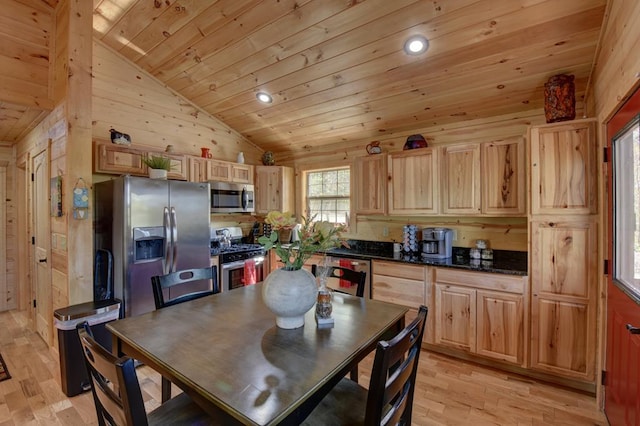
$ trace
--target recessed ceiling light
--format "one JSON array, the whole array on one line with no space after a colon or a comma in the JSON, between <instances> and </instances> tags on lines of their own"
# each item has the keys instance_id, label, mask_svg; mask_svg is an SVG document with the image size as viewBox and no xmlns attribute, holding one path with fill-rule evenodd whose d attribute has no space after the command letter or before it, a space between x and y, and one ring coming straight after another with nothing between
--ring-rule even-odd
<instances>
[{"instance_id":1,"label":"recessed ceiling light","mask_svg":"<svg viewBox=\"0 0 640 426\"><path fill-rule=\"evenodd\" d=\"M272 102L272 96L265 92L258 92L256 95L256 97L259 101L263 103L267 103L267 104Z\"/></svg>"},{"instance_id":2,"label":"recessed ceiling light","mask_svg":"<svg viewBox=\"0 0 640 426\"><path fill-rule=\"evenodd\" d=\"M413 36L408 39L407 40L404 45L404 51L408 54L412 55L416 55L420 54L424 52L428 49L429 44L427 39L423 36L417 35L418 36Z\"/></svg>"}]
</instances>

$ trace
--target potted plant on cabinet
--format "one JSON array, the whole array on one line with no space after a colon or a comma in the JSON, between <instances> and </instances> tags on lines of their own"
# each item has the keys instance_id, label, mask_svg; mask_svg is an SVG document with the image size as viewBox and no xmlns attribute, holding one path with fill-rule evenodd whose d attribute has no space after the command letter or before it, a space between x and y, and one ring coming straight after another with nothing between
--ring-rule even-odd
<instances>
[{"instance_id":1,"label":"potted plant on cabinet","mask_svg":"<svg viewBox=\"0 0 640 426\"><path fill-rule=\"evenodd\" d=\"M167 157L151 155L142 159L143 162L148 168L149 177L153 179L167 179L168 172L171 168L171 159Z\"/></svg>"}]
</instances>

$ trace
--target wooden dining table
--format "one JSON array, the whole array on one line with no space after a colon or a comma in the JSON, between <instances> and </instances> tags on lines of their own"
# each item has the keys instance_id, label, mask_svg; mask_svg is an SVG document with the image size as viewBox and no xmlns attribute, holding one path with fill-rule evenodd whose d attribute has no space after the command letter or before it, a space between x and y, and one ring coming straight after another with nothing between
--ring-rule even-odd
<instances>
[{"instance_id":1,"label":"wooden dining table","mask_svg":"<svg viewBox=\"0 0 640 426\"><path fill-rule=\"evenodd\" d=\"M393 335L403 328L406 307L384 302L335 293L333 301L333 326L318 326L313 308L306 314L304 327L291 330L276 328L275 316L263 303L261 294L262 284L258 283L140 315L109 322L106 327L113 335L115 352L130 356L151 367L179 387L214 417L217 424L275 425L299 424L342 377L355 365L373 351L378 341Z\"/></svg>"}]
</instances>

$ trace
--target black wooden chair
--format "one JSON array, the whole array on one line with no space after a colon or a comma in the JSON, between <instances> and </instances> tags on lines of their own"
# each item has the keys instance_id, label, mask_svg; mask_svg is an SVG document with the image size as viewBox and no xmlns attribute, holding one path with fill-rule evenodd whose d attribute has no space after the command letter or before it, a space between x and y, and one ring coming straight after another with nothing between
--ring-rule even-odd
<instances>
[{"instance_id":1,"label":"black wooden chair","mask_svg":"<svg viewBox=\"0 0 640 426\"><path fill-rule=\"evenodd\" d=\"M400 425L411 425L413 399L418 363L421 351L421 346L428 310L426 306L421 306L417 317L403 330L390 340L378 342L368 390L349 379L343 378L320 403L302 424L307 425Z\"/></svg>"},{"instance_id":2,"label":"black wooden chair","mask_svg":"<svg viewBox=\"0 0 640 426\"><path fill-rule=\"evenodd\" d=\"M183 270L164 275L153 276L151 278L156 309L161 309L184 302L215 294L220 292L217 276L217 266L203 268ZM177 290L179 286L191 284L195 281L200 281L207 280L211 281L211 289L191 292L170 299L165 297L165 291ZM171 382L163 376L161 381L162 391L162 404L171 399Z\"/></svg>"},{"instance_id":3,"label":"black wooden chair","mask_svg":"<svg viewBox=\"0 0 640 426\"><path fill-rule=\"evenodd\" d=\"M346 268L334 266L331 266L327 276L330 277L348 281L356 285L357 286L355 295L358 297L363 297L364 295L366 279L366 272L362 271L356 271ZM312 275L317 276L319 266L315 264L312 264ZM347 293L337 288L332 288L332 290L343 293Z\"/></svg>"},{"instance_id":4,"label":"black wooden chair","mask_svg":"<svg viewBox=\"0 0 640 426\"><path fill-rule=\"evenodd\" d=\"M156 424L205 425L211 425L219 423L211 417L196 404L184 393L180 395L147 414L145 408L140 387L136 373L133 359L129 357L116 357L94 340L89 326L86 322L78 327L78 331L90 380L99 425L143 426Z\"/></svg>"},{"instance_id":5,"label":"black wooden chair","mask_svg":"<svg viewBox=\"0 0 640 426\"><path fill-rule=\"evenodd\" d=\"M364 295L366 280L366 272L362 271L356 271L346 268L334 266L329 266L330 270L328 272L327 277L330 277L348 281L357 286L355 295L358 297L363 297ZM350 378L357 383L359 374L357 365L350 371ZM312 264L312 275L317 276L319 266L315 264ZM331 289L336 292L350 294L346 292L332 287Z\"/></svg>"}]
</instances>

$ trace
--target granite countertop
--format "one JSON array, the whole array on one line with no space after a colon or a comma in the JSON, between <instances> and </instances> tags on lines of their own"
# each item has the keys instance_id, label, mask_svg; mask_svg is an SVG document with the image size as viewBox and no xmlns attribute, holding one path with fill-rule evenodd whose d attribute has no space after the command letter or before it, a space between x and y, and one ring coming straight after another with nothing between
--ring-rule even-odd
<instances>
[{"instance_id":1,"label":"granite countertop","mask_svg":"<svg viewBox=\"0 0 640 426\"><path fill-rule=\"evenodd\" d=\"M356 240L348 240L350 248L335 248L326 252L330 255L372 259L376 260L395 261L404 263L461 269L483 272L487 272L523 276L528 275L528 252L500 250L493 250L493 261L472 261L469 256L469 248L453 247L451 258L443 259L430 259L422 257L420 253L393 253L393 243Z\"/></svg>"}]
</instances>

